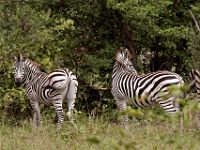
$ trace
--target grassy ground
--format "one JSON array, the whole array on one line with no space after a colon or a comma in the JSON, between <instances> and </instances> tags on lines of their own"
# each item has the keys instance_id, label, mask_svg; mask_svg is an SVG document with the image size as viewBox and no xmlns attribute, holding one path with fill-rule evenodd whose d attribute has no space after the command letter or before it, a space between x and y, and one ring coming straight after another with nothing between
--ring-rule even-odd
<instances>
[{"instance_id":1,"label":"grassy ground","mask_svg":"<svg viewBox=\"0 0 200 150\"><path fill-rule=\"evenodd\" d=\"M38 128L34 128L29 121L22 122L20 126L9 126L5 123L1 123L0 132L0 150L5 150L53 150L57 149L62 150L117 150L129 149L132 150L136 149L143 150L154 150L158 149L167 150L179 149L188 150L199 150L200 144L200 132L195 129L190 127L186 127L183 132L180 129L179 122L174 123L158 122L153 121L144 123L136 121L131 121L130 126L129 133L123 130L115 123L111 123L101 118L97 119L93 119L89 117L78 116L73 124L66 122L64 124L61 133L55 133L54 127L55 127L53 123L44 119L42 127Z\"/></svg>"}]
</instances>

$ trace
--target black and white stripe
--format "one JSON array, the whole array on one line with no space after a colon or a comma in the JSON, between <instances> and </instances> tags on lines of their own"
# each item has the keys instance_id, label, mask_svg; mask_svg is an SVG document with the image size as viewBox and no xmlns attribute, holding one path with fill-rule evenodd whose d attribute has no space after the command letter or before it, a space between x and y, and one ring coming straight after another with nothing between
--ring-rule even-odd
<instances>
[{"instance_id":1,"label":"black and white stripe","mask_svg":"<svg viewBox=\"0 0 200 150\"><path fill-rule=\"evenodd\" d=\"M195 80L191 83L194 84L195 84L195 86L197 94L197 101L199 105L200 103L200 74L199 70L196 69L195 71L194 68L191 72L192 78L193 79ZM199 129L200 127L200 112L198 112L197 118L198 116L197 125Z\"/></svg>"},{"instance_id":2,"label":"black and white stripe","mask_svg":"<svg viewBox=\"0 0 200 150\"><path fill-rule=\"evenodd\" d=\"M200 104L200 74L199 70L194 70L194 69L191 71L192 79L194 79L194 82L196 90L198 97L198 101Z\"/></svg>"},{"instance_id":3,"label":"black and white stripe","mask_svg":"<svg viewBox=\"0 0 200 150\"><path fill-rule=\"evenodd\" d=\"M41 123L40 105L42 104L49 105L53 105L55 109L57 116L58 120L57 127L58 132L61 128L61 125L64 119L64 115L63 108L62 104L64 99L67 99L68 107L68 111L67 113L68 117L71 117L72 110L74 109L74 105L77 91L78 83L76 76L70 71L67 69L57 69L49 73L45 73L40 70L40 66L31 60L20 55L19 57L14 56L13 58L14 62L14 76L16 85L21 85L25 88L27 97L29 98L32 107L34 112L34 116L33 121L38 127Z\"/></svg>"},{"instance_id":4,"label":"black and white stripe","mask_svg":"<svg viewBox=\"0 0 200 150\"><path fill-rule=\"evenodd\" d=\"M133 66L131 59L132 55L130 54L129 50L125 49L119 49L116 53L114 67L112 77L112 89L111 91L116 101L118 108L123 112L127 107L127 103L131 103L138 107L148 107L153 105L159 103L162 108L167 112L174 113L180 110L178 105L175 101L175 96L170 95L169 88L170 86L175 85L179 86L184 83L181 77L177 74L172 72L166 71L162 71L154 72L142 75L137 74L137 72ZM125 127L128 127L128 117L124 116Z\"/></svg>"}]
</instances>

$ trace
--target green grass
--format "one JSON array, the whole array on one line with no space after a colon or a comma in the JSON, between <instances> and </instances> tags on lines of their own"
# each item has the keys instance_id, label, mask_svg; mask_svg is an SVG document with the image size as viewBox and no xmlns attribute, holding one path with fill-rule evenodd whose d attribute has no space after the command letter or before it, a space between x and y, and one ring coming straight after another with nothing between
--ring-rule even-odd
<instances>
[{"instance_id":1,"label":"green grass","mask_svg":"<svg viewBox=\"0 0 200 150\"><path fill-rule=\"evenodd\" d=\"M43 119L43 125L39 128L33 127L31 122L27 121L22 122L21 125L14 126L10 126L5 123L1 123L0 132L0 149L3 150L53 150L57 149L60 150L113 150L122 150L128 149L132 150L136 149L141 150L154 150L158 149L167 150L179 149L188 150L199 150L200 132L194 127L186 127L183 132L180 129L179 122L167 123L168 122L154 121L149 122L147 121L143 121L141 122L132 120L131 119L129 133L120 128L117 123L111 123L104 119L100 118L93 119L90 117L86 117L80 114L76 119L74 123L65 122L61 131L61 133L56 133L54 129L55 125L50 121Z\"/></svg>"}]
</instances>

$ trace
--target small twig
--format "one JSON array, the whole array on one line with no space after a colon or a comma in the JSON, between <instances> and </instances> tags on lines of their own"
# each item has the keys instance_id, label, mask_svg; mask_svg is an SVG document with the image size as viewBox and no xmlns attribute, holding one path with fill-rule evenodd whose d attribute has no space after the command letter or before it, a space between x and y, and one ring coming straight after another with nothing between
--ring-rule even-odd
<instances>
[{"instance_id":1,"label":"small twig","mask_svg":"<svg viewBox=\"0 0 200 150\"><path fill-rule=\"evenodd\" d=\"M190 13L194 21L199 32L200 32L200 28L196 19L195 20L195 16L193 14L191 10L189 10Z\"/></svg>"}]
</instances>

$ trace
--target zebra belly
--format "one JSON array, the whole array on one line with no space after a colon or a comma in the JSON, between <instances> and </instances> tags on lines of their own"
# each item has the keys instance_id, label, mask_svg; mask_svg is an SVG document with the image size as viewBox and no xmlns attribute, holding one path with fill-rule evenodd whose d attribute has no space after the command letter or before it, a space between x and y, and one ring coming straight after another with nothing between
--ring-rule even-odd
<instances>
[{"instance_id":1,"label":"zebra belly","mask_svg":"<svg viewBox=\"0 0 200 150\"><path fill-rule=\"evenodd\" d=\"M63 98L64 98L66 93L62 90L58 90L50 88L44 88L39 91L35 93L38 93L36 94L35 94L34 99L38 101L41 105L42 104L49 106L53 104L53 101L60 101L62 104Z\"/></svg>"},{"instance_id":2,"label":"zebra belly","mask_svg":"<svg viewBox=\"0 0 200 150\"><path fill-rule=\"evenodd\" d=\"M40 100L42 102L46 104L46 105L50 105L53 104L53 101L58 101L62 102L65 96L66 96L67 88L62 90L61 88L61 90L55 89L47 89L49 88L45 89L44 88L43 93L45 94L41 95Z\"/></svg>"},{"instance_id":3,"label":"zebra belly","mask_svg":"<svg viewBox=\"0 0 200 150\"><path fill-rule=\"evenodd\" d=\"M148 93L144 94L139 96L138 95L134 97L129 97L128 102L129 103L132 105L136 106L137 107L149 107L156 104L156 101L152 101L152 99L150 98Z\"/></svg>"}]
</instances>

